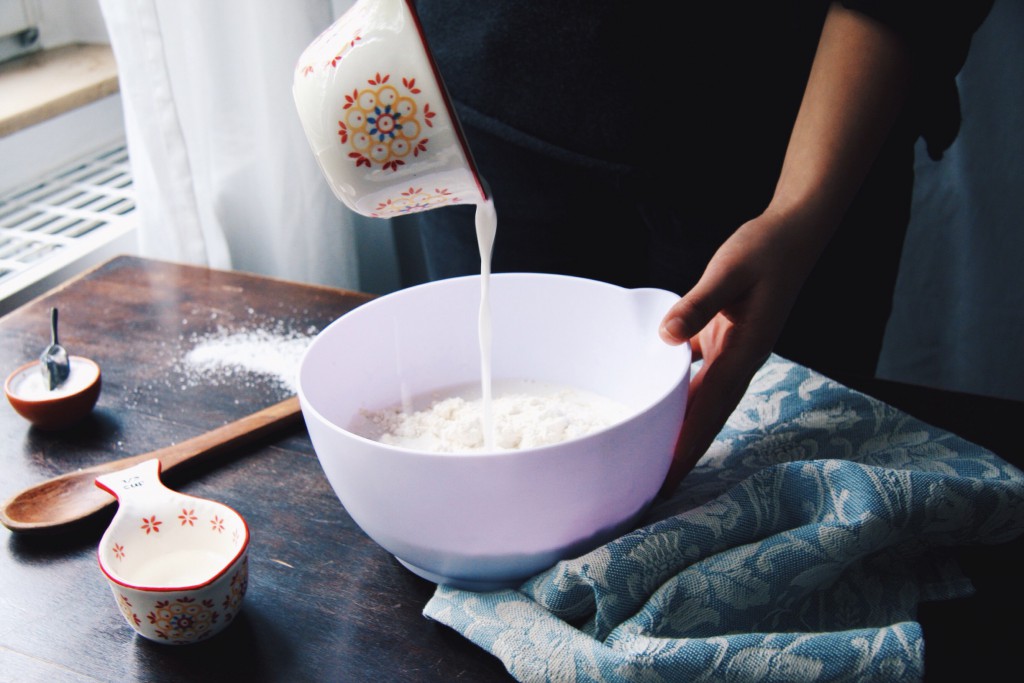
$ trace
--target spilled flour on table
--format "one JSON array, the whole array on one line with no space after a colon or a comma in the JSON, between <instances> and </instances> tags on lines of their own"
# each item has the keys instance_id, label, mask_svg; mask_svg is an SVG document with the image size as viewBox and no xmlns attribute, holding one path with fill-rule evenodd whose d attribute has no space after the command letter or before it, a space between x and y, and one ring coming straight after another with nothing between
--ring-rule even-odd
<instances>
[{"instance_id":1,"label":"spilled flour on table","mask_svg":"<svg viewBox=\"0 0 1024 683\"><path fill-rule=\"evenodd\" d=\"M294 394L297 390L297 375L302 358L314 335L279 329L257 329L251 331L230 333L220 332L195 338L193 348L186 353L179 369L192 385L202 384L219 386L243 384L251 373L274 383L281 389Z\"/></svg>"},{"instance_id":2,"label":"spilled flour on table","mask_svg":"<svg viewBox=\"0 0 1024 683\"><path fill-rule=\"evenodd\" d=\"M208 389L214 393L206 400L227 400L253 407L281 401L297 393L298 371L305 352L320 331L316 325L283 320L259 312L252 308L230 314L198 307L186 312L180 323L181 333L163 339L147 349L147 363L136 376L136 384L127 387L126 408L134 410L143 410L162 417L161 395L189 393L196 389ZM289 317L301 319L309 314L307 310L289 311Z\"/></svg>"}]
</instances>

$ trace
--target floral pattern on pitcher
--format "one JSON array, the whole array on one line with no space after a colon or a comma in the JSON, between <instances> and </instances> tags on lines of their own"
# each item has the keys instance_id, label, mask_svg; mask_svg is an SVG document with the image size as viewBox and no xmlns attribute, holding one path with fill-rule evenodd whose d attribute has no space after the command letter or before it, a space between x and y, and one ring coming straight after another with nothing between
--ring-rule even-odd
<instances>
[{"instance_id":1,"label":"floral pattern on pitcher","mask_svg":"<svg viewBox=\"0 0 1024 683\"><path fill-rule=\"evenodd\" d=\"M297 60L292 79L292 91L302 127L322 171L336 197L356 212L365 216L384 217L449 204L477 203L488 198L459 129L457 116L446 99L444 85L419 27L413 3L408 0L359 0L310 43ZM393 199L413 181L429 188L446 187L460 197L410 210Z\"/></svg>"},{"instance_id":2,"label":"floral pattern on pitcher","mask_svg":"<svg viewBox=\"0 0 1024 683\"><path fill-rule=\"evenodd\" d=\"M356 44L362 40L362 37L357 30L352 39L347 42L326 61L325 68L335 68ZM305 64L298 67L303 76L308 76L317 69L311 64ZM325 36L325 39L334 39L334 33Z\"/></svg>"},{"instance_id":3,"label":"floral pattern on pitcher","mask_svg":"<svg viewBox=\"0 0 1024 683\"><path fill-rule=\"evenodd\" d=\"M417 188L411 187L398 197L388 199L380 203L371 215L373 217L387 217L418 212L444 205L461 203L461 199L446 188L437 188L432 192Z\"/></svg>"},{"instance_id":4,"label":"floral pattern on pitcher","mask_svg":"<svg viewBox=\"0 0 1024 683\"><path fill-rule=\"evenodd\" d=\"M340 38L342 47L328 53L328 57L322 65L325 69L338 67L338 65L350 51L354 47L362 40L362 28L357 28L353 31L348 31L348 25L336 23L324 30L310 45L316 55L322 55L321 50L316 48L328 47L336 43ZM297 67L297 71L306 77L317 70L313 63L300 63Z\"/></svg>"},{"instance_id":5,"label":"floral pattern on pitcher","mask_svg":"<svg viewBox=\"0 0 1024 683\"><path fill-rule=\"evenodd\" d=\"M404 159L410 155L416 157L427 151L429 138L422 136L426 128L432 127L436 111L428 102L420 102L416 96L422 94L414 78L402 78L400 85L391 81L391 75L378 73L367 81L369 88L355 89L345 97L345 102L342 106L343 118L338 121L338 134L340 142L351 150L347 155L356 165L394 171L406 163Z\"/></svg>"},{"instance_id":6,"label":"floral pattern on pitcher","mask_svg":"<svg viewBox=\"0 0 1024 683\"><path fill-rule=\"evenodd\" d=\"M342 47L332 58L328 63L331 68L336 67L351 48L355 46L362 38L358 29L353 37L349 42L345 43Z\"/></svg>"}]
</instances>

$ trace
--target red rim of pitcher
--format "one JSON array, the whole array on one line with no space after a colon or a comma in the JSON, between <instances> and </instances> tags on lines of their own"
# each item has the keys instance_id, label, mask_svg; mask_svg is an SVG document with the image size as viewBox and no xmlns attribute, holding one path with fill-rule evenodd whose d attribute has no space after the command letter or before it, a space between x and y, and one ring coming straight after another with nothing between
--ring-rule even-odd
<instances>
[{"instance_id":1,"label":"red rim of pitcher","mask_svg":"<svg viewBox=\"0 0 1024 683\"><path fill-rule=\"evenodd\" d=\"M417 13L411 0L404 0L404 3L409 11L432 72L441 92L442 98L451 119L461 148L469 166L475 182L482 198L486 201L490 199L489 195L485 188L461 126L459 119L453 106L445 83L435 62Z\"/></svg>"}]
</instances>

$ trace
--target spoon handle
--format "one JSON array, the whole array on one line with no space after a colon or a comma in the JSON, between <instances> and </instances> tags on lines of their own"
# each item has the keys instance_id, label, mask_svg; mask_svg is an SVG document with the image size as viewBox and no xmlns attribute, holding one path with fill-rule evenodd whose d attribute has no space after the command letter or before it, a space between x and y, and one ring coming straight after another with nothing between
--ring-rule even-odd
<instances>
[{"instance_id":1,"label":"spoon handle","mask_svg":"<svg viewBox=\"0 0 1024 683\"><path fill-rule=\"evenodd\" d=\"M164 473L186 463L196 463L226 451L255 441L301 421L301 412L298 398L294 396L277 404L179 443L155 451L108 462L55 477L28 488L8 499L0 509L0 522L13 531L33 533L52 532L85 519L114 503L116 499L95 485L96 476L124 469L150 459L159 459Z\"/></svg>"},{"instance_id":2,"label":"spoon handle","mask_svg":"<svg viewBox=\"0 0 1024 683\"><path fill-rule=\"evenodd\" d=\"M265 436L302 421L298 397L294 396L279 403L207 432L174 445L168 446L143 456L136 456L132 459L136 462L157 457L161 463L161 471L165 473L184 462L197 462L236 447L259 441Z\"/></svg>"}]
</instances>

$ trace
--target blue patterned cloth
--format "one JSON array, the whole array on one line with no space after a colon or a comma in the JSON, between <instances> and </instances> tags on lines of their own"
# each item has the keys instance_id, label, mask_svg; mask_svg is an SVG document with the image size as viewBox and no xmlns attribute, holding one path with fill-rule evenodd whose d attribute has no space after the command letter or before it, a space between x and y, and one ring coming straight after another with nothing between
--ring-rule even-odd
<instances>
[{"instance_id":1,"label":"blue patterned cloth","mask_svg":"<svg viewBox=\"0 0 1024 683\"><path fill-rule=\"evenodd\" d=\"M915 616L919 602L966 596L974 590L951 555L954 545L1007 542L1024 532L1024 473L980 447L777 356L770 357L716 441L672 498L653 507L643 527L578 558L564 561L513 590L477 593L438 587L423 614L454 629L499 658L518 681L648 682L706 680L813 681L856 680L914 681L923 679L924 640Z\"/></svg>"}]
</instances>

